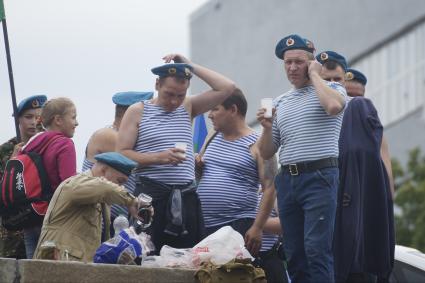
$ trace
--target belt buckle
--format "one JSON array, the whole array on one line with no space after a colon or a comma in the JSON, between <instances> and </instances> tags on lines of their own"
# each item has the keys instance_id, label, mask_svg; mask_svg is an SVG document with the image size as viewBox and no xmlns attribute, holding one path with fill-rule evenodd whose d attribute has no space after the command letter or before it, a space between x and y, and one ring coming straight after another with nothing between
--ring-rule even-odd
<instances>
[{"instance_id":1,"label":"belt buckle","mask_svg":"<svg viewBox=\"0 0 425 283\"><path fill-rule=\"evenodd\" d=\"M297 169L297 164L289 164L289 171L292 176L295 176L299 175L298 168Z\"/></svg>"}]
</instances>

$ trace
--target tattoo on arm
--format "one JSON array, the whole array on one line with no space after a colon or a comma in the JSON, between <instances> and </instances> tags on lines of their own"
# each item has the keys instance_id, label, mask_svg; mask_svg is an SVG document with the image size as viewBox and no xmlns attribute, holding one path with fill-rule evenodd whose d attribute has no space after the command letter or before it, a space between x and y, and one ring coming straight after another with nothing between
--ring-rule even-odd
<instances>
[{"instance_id":1,"label":"tattoo on arm","mask_svg":"<svg viewBox=\"0 0 425 283\"><path fill-rule=\"evenodd\" d=\"M276 158L274 155L273 157L267 160L264 160L264 173L263 171L264 180L268 185L270 181L272 184L277 173L277 163Z\"/></svg>"}]
</instances>

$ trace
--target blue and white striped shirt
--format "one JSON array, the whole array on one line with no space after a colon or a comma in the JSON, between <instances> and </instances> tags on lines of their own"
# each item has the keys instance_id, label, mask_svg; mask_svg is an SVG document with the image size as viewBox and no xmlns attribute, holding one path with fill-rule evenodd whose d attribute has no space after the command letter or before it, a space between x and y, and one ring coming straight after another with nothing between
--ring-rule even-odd
<instances>
[{"instance_id":1,"label":"blue and white striped shirt","mask_svg":"<svg viewBox=\"0 0 425 283\"><path fill-rule=\"evenodd\" d=\"M344 111L335 116L328 115L320 103L319 99L313 86L307 86L300 89L293 89L275 99L273 103L277 110L277 114L273 124L273 143L277 148L281 147L279 154L279 162L284 165L300 162L311 161L331 157L338 157L338 140ZM332 82L327 82L328 86L336 90L343 95L347 102L347 97L345 89L341 84Z\"/></svg>"},{"instance_id":2,"label":"blue and white striped shirt","mask_svg":"<svg viewBox=\"0 0 425 283\"><path fill-rule=\"evenodd\" d=\"M83 163L82 168L82 172L84 172L91 169L93 166L94 164L95 163L89 160L85 157Z\"/></svg>"},{"instance_id":3,"label":"blue and white striped shirt","mask_svg":"<svg viewBox=\"0 0 425 283\"><path fill-rule=\"evenodd\" d=\"M194 160L192 134L191 118L189 114L186 110L183 105L179 106L176 110L169 112L165 111L161 106L152 104L151 101L143 101L144 105L143 116L139 124L137 141L134 147L135 152L148 153L158 152L174 148L176 142L183 142L187 144L186 155L186 160L176 166L171 164L159 165L151 165L136 170L136 176L143 176L171 185L181 185L189 183L195 179L194 168Z\"/></svg>"},{"instance_id":4,"label":"blue and white striped shirt","mask_svg":"<svg viewBox=\"0 0 425 283\"><path fill-rule=\"evenodd\" d=\"M202 178L198 187L198 192L201 202L205 225L207 227L211 227L228 223L241 218L256 218L257 194L259 186L259 181L257 164L250 151L250 147L255 143L258 138L258 134L253 133L233 141L226 141L221 133L218 133L208 146L203 157L205 164Z\"/></svg>"}]
</instances>

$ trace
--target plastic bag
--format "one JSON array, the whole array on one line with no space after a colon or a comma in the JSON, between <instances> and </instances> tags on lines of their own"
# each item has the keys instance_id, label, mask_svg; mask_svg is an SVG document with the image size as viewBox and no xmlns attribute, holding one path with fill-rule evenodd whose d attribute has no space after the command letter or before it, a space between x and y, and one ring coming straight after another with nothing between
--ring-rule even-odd
<instances>
[{"instance_id":1,"label":"plastic bag","mask_svg":"<svg viewBox=\"0 0 425 283\"><path fill-rule=\"evenodd\" d=\"M123 264L135 264L135 260L148 252L152 250L153 245L150 240L149 236L143 233L139 235L136 233L132 227L130 227L121 231L118 235L103 243L101 245L96 251L94 258L95 263Z\"/></svg>"},{"instance_id":2,"label":"plastic bag","mask_svg":"<svg viewBox=\"0 0 425 283\"><path fill-rule=\"evenodd\" d=\"M211 261L213 264L218 265L224 264L236 258L253 260L253 258L244 246L244 239L240 234L229 226L225 226L204 239L191 249L177 249L166 245L161 248L160 256L153 256L143 257L142 265L145 267L170 267L193 268L199 268L202 262L206 262Z\"/></svg>"},{"instance_id":3,"label":"plastic bag","mask_svg":"<svg viewBox=\"0 0 425 283\"><path fill-rule=\"evenodd\" d=\"M160 251L160 256L154 256L144 257L142 265L145 267L168 267L175 268L173 267L186 268L195 268L195 267L192 261L193 256L192 249L180 249L169 247L171 246L164 245Z\"/></svg>"},{"instance_id":4,"label":"plastic bag","mask_svg":"<svg viewBox=\"0 0 425 283\"><path fill-rule=\"evenodd\" d=\"M235 258L248 258L253 260L253 258L244 246L245 244L242 235L229 226L224 226L198 243L192 250L194 264L198 266L203 262L211 261L214 264L219 265L224 264Z\"/></svg>"}]
</instances>

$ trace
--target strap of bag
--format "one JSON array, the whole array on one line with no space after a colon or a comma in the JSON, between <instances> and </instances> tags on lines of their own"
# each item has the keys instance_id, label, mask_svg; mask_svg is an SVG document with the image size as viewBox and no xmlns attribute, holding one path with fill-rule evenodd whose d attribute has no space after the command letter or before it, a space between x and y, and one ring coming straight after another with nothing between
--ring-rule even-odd
<instances>
[{"instance_id":1,"label":"strap of bag","mask_svg":"<svg viewBox=\"0 0 425 283\"><path fill-rule=\"evenodd\" d=\"M218 132L213 130L209 132L203 145L199 153L200 156L202 157L204 154L208 146L215 137L217 136Z\"/></svg>"}]
</instances>

